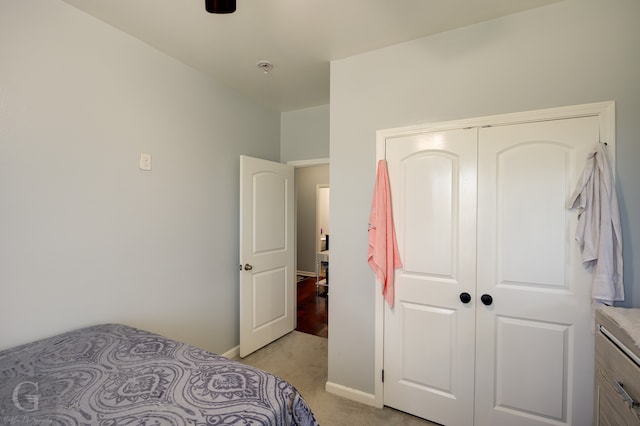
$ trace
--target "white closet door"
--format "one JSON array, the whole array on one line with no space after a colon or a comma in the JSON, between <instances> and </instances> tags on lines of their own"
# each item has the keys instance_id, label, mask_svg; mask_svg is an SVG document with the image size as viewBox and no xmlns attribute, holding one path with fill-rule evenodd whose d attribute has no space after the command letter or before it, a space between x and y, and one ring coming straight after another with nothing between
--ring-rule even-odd
<instances>
[{"instance_id":1,"label":"white closet door","mask_svg":"<svg viewBox=\"0 0 640 426\"><path fill-rule=\"evenodd\" d=\"M477 129L466 129L406 136L387 141L386 150L398 244L403 266L396 275L395 307L391 310L385 303L384 360L384 404L447 425L470 425L473 421L473 384L475 347L475 299L465 305L460 299L460 294L465 292L475 298L476 276L476 151Z\"/></svg>"},{"instance_id":2,"label":"white closet door","mask_svg":"<svg viewBox=\"0 0 640 426\"><path fill-rule=\"evenodd\" d=\"M566 210L566 203L582 173L588 153L599 139L599 117L580 118L484 128L480 129L478 155L478 262L477 295L489 294L493 300L489 307L477 301L476 370L476 406L475 425L591 425L593 385L593 336L591 332L590 276L582 266L578 246L575 242L576 214Z\"/></svg>"}]
</instances>

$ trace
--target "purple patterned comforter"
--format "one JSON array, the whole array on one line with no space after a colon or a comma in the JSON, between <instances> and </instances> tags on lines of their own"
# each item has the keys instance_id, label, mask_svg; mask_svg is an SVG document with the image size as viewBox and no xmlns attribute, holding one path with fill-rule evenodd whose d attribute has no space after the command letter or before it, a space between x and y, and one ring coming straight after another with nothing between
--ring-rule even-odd
<instances>
[{"instance_id":1,"label":"purple patterned comforter","mask_svg":"<svg viewBox=\"0 0 640 426\"><path fill-rule=\"evenodd\" d=\"M302 397L291 384L273 375L200 349L148 332L120 324L107 324L77 330L0 352L0 424L137 426L150 425L187 425L191 426L218 425L317 425L314 415Z\"/></svg>"}]
</instances>

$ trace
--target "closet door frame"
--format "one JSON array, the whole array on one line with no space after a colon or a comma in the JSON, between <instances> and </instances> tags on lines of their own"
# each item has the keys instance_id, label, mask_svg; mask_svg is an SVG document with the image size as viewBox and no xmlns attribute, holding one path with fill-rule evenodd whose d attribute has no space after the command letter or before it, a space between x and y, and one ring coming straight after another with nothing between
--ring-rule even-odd
<instances>
[{"instance_id":1,"label":"closet door frame","mask_svg":"<svg viewBox=\"0 0 640 426\"><path fill-rule=\"evenodd\" d=\"M429 132L510 124L528 123L582 117L599 117L600 127L600 141L608 144L610 152L615 153L615 101L610 101L553 108L497 115L429 124L379 130L376 133L376 162L385 158L387 140L399 137ZM376 278L375 289L375 304L374 369L375 385L373 406L382 408L384 404L384 384L382 380L384 344L384 298L382 294L382 285ZM610 159L615 181L615 154Z\"/></svg>"}]
</instances>

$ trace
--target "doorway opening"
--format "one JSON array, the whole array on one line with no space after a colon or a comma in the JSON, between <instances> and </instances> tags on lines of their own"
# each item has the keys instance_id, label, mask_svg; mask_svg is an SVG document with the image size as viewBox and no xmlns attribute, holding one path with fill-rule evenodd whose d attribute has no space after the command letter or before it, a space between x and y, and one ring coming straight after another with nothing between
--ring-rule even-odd
<instances>
[{"instance_id":1,"label":"doorway opening","mask_svg":"<svg viewBox=\"0 0 640 426\"><path fill-rule=\"evenodd\" d=\"M329 226L329 166L328 159L288 162L295 167L296 227L297 316L297 324L295 330L327 338L328 334L328 277L329 273L328 248L330 231Z\"/></svg>"}]
</instances>

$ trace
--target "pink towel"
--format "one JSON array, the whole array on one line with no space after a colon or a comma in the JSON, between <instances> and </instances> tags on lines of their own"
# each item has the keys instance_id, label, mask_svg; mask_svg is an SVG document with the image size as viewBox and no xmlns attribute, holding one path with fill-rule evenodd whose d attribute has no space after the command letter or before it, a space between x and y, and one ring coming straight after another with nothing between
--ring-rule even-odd
<instances>
[{"instance_id":1,"label":"pink towel","mask_svg":"<svg viewBox=\"0 0 640 426\"><path fill-rule=\"evenodd\" d=\"M376 183L369 221L368 236L369 243L368 254L368 262L383 286L383 295L391 308L394 304L394 270L402 266L396 239L392 216L392 208L386 160L379 160Z\"/></svg>"}]
</instances>

